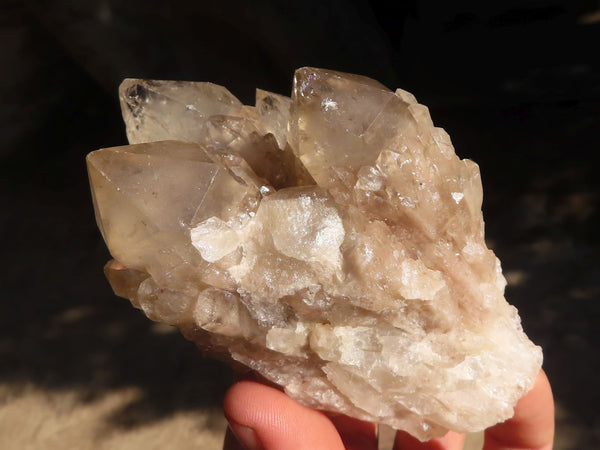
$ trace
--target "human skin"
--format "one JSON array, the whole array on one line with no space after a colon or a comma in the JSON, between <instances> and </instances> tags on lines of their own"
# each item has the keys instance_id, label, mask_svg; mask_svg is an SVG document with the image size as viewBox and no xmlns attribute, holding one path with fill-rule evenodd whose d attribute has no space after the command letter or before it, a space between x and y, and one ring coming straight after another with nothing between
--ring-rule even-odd
<instances>
[{"instance_id":1,"label":"human skin","mask_svg":"<svg viewBox=\"0 0 600 450\"><path fill-rule=\"evenodd\" d=\"M224 401L224 413L229 423L229 427L224 444L224 450L248 449L253 450L377 450L377 429L375 424L339 415L331 415L302 406L279 390L256 381L243 380L234 384L227 392ZM516 406L513 418L485 430L484 450L525 450L548 450L552 448L554 433L554 404L550 384L544 372L540 371L533 389L520 399ZM443 437L422 443L405 432L398 432L395 439L393 450L409 449L420 450L458 450L463 448L465 435L450 431Z\"/></svg>"}]
</instances>

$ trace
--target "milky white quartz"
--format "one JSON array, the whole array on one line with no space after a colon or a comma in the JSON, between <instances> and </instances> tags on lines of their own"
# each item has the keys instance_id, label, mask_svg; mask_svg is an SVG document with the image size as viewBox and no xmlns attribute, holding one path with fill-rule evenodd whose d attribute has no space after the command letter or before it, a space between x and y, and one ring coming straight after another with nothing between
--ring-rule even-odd
<instances>
[{"instance_id":1,"label":"milky white quartz","mask_svg":"<svg viewBox=\"0 0 600 450\"><path fill-rule=\"evenodd\" d=\"M448 430L475 432L511 417L516 401L531 388L542 363L542 352L523 333L517 311L504 300L505 282L498 259L485 245L480 174L476 163L456 157L448 133L433 125L428 109L403 90L391 91L370 78L304 67L296 71L291 99L257 89L256 106L245 106L223 87L208 83L126 79L120 87L120 97L130 145L94 151L87 158L97 222L114 259L104 269L116 294L128 298L151 319L174 325L208 354L242 363L278 385L302 404L400 428L423 440L444 434Z\"/></svg>"}]
</instances>

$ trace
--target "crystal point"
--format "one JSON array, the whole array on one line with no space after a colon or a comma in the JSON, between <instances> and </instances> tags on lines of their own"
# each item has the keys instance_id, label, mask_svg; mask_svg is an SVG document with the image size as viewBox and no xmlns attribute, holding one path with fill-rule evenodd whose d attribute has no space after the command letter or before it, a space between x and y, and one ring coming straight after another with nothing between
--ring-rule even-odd
<instances>
[{"instance_id":1,"label":"crystal point","mask_svg":"<svg viewBox=\"0 0 600 450\"><path fill-rule=\"evenodd\" d=\"M197 129L203 118L221 114L236 114L242 109L242 103L225 88L211 83L153 80L125 79L119 89L119 94L124 121L127 125L127 133L130 144L175 139L193 141L198 134Z\"/></svg>"},{"instance_id":2,"label":"crystal point","mask_svg":"<svg viewBox=\"0 0 600 450\"><path fill-rule=\"evenodd\" d=\"M113 257L104 270L116 294L128 298L151 319L178 326L185 336L212 355L241 363L277 384L302 404L404 429L423 441L450 431L478 431L510 417L517 400L531 388L542 363L542 352L524 335L517 312L504 298L505 280L498 260L484 242L481 180L477 164L457 157L447 132L434 126L428 110L405 90L393 91L366 77L313 68L296 70L291 98L257 89L256 106L244 106L224 88L208 83L125 80L119 92L130 145L92 152L87 161L98 225Z\"/></svg>"}]
</instances>

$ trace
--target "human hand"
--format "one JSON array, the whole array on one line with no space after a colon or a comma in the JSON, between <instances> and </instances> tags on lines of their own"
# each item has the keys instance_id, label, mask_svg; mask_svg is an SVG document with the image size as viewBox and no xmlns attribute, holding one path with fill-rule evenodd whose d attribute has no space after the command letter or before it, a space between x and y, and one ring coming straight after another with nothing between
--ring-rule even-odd
<instances>
[{"instance_id":1,"label":"human hand","mask_svg":"<svg viewBox=\"0 0 600 450\"><path fill-rule=\"evenodd\" d=\"M329 416L322 412L302 406L277 389L254 381L240 381L232 386L224 398L224 413L230 425L224 443L224 450L321 450L377 450L377 433L375 424L343 416ZM554 433L554 408L552 392L546 374L541 371L532 390L518 401L513 418L485 430L484 450L496 450L503 449L518 450L522 449L551 450ZM393 450L409 449L413 450L457 450L463 448L465 435L450 431L443 437L423 443L404 432L398 432L395 439Z\"/></svg>"}]
</instances>

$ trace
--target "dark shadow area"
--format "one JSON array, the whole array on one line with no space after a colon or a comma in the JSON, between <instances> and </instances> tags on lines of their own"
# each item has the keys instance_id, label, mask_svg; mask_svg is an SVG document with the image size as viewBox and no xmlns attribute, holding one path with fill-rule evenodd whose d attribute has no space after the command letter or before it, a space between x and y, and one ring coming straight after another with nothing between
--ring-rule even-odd
<instances>
[{"instance_id":1,"label":"dark shadow area","mask_svg":"<svg viewBox=\"0 0 600 450\"><path fill-rule=\"evenodd\" d=\"M244 102L251 104L255 87L289 94L294 69L305 64L364 74L412 92L431 109L433 120L450 133L458 154L478 161L482 172L487 237L502 262L509 284L506 298L520 309L526 333L545 349L545 364L559 404L567 413L563 424L576 429L571 448L600 449L600 391L598 387L600 335L599 193L595 162L600 124L600 22L593 19L600 6L597 2L543 1L532 3L507 2L503 7L469 2L432 2L413 0L392 8L380 1L282 2L141 2L42 0L22 3L8 1L0 9L0 63L6 70L0 82L0 218L2 270L0 312L0 382L14 385L14 395L29 383L48 390L78 389L82 401L90 401L118 387L137 386L144 396L108 419L111 425L126 428L146 424L182 410L218 409L232 375L228 366L203 358L196 348L177 333L155 325L123 299L115 298L101 272L109 256L95 226L84 159L89 150L127 143L117 100L117 86L124 77L199 80L225 85Z\"/></svg>"}]
</instances>

